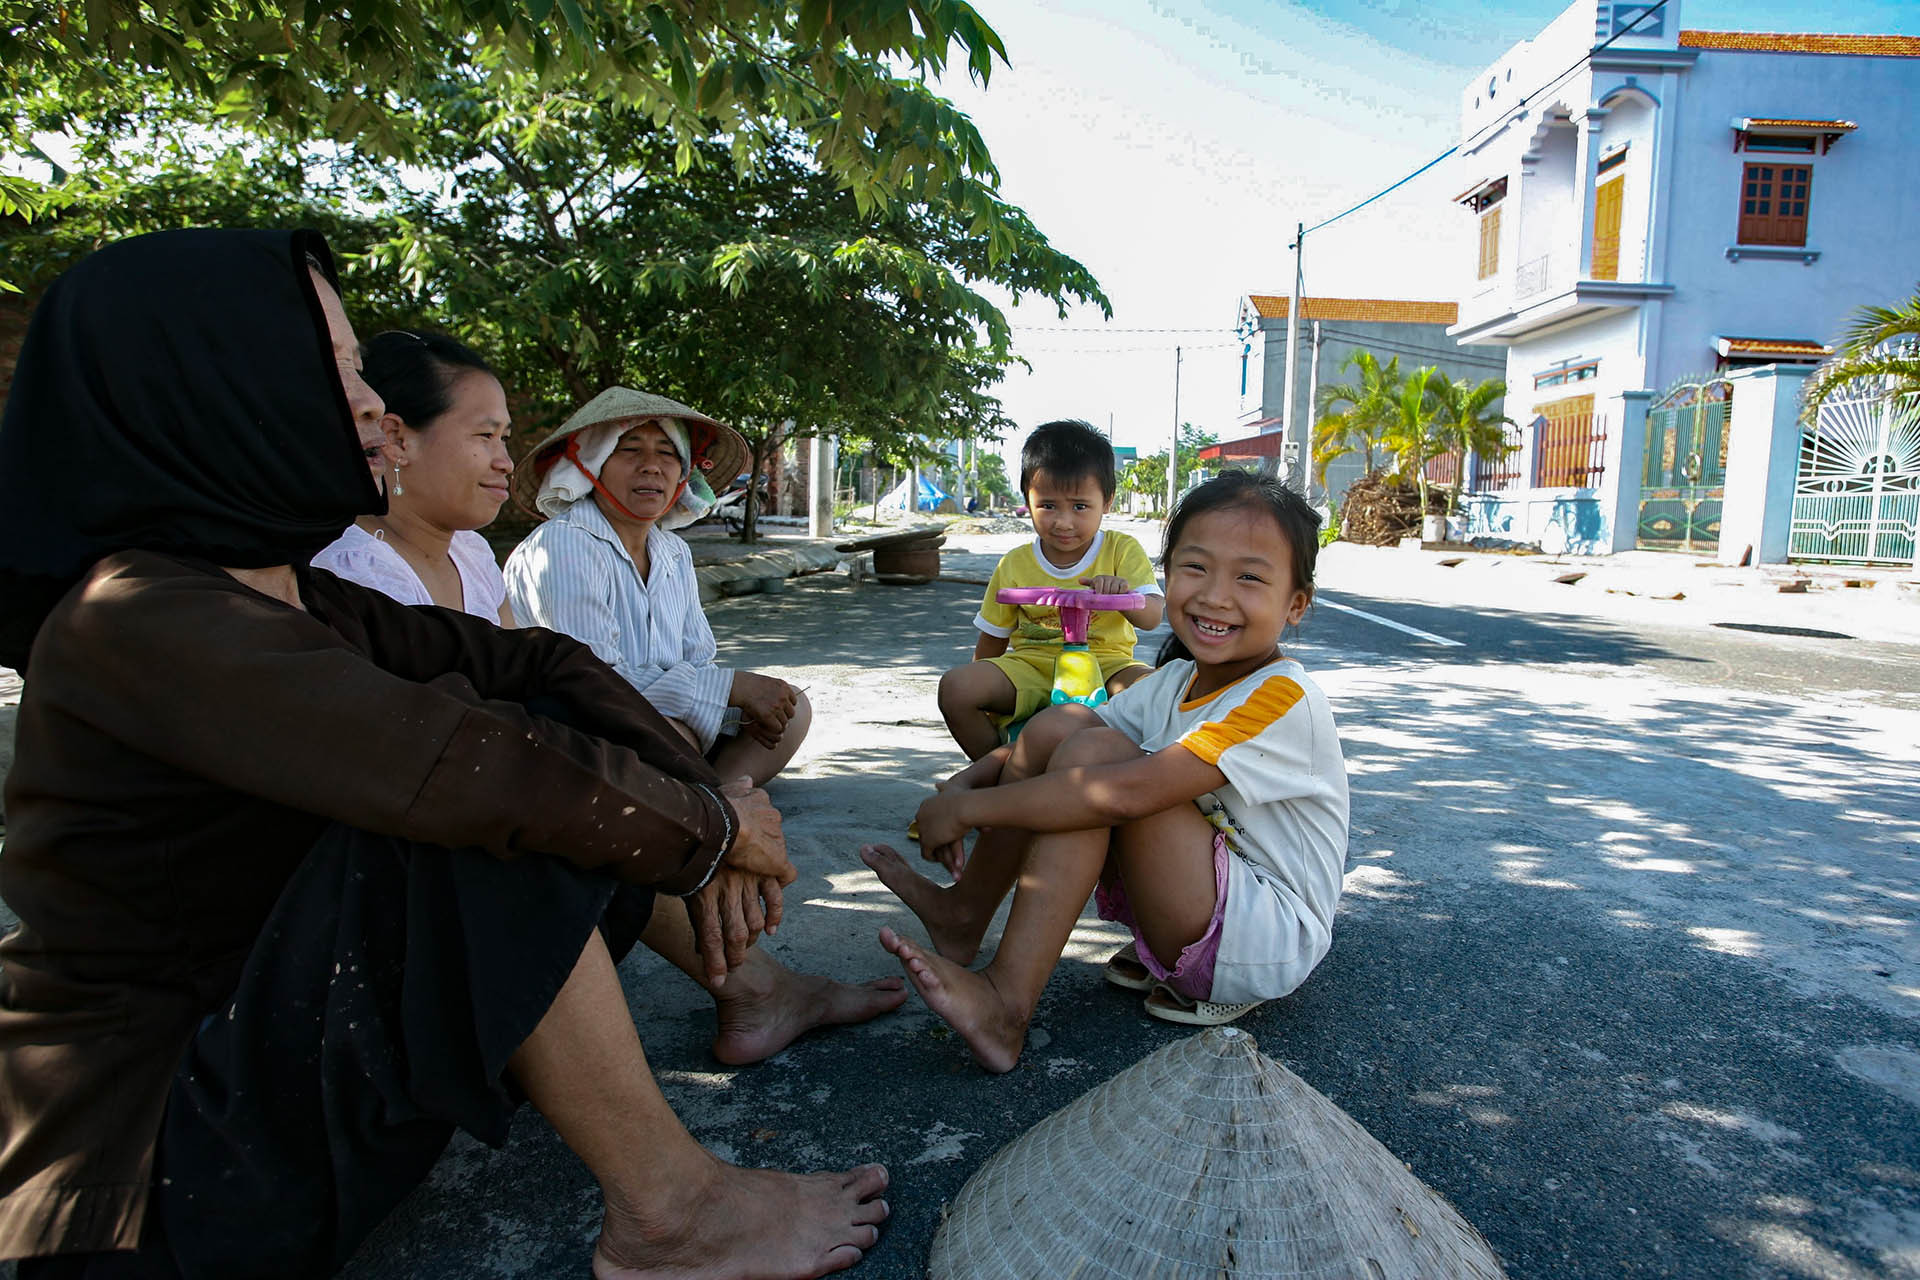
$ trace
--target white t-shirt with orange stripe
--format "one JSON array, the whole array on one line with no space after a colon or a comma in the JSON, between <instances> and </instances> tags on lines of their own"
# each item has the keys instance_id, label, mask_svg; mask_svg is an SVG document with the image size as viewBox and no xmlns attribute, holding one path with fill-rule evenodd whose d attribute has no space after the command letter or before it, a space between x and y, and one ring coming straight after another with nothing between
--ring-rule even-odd
<instances>
[{"instance_id":1,"label":"white t-shirt with orange stripe","mask_svg":"<svg viewBox=\"0 0 1920 1280\"><path fill-rule=\"evenodd\" d=\"M1177 744L1220 768L1227 784L1195 801L1216 827L1226 832L1233 853L1211 999L1227 1003L1282 997L1300 985L1329 948L1334 911L1341 889L1349 826L1349 786L1335 726L1325 697L1297 661L1282 657L1209 697L1185 700L1196 670L1192 660L1174 660L1095 710L1149 753Z\"/></svg>"}]
</instances>

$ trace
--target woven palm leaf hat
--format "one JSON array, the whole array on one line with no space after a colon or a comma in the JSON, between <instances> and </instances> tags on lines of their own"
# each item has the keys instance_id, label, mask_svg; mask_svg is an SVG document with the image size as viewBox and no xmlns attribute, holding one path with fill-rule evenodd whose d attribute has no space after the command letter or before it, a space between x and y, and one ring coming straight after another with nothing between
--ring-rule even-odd
<instances>
[{"instance_id":1,"label":"woven palm leaf hat","mask_svg":"<svg viewBox=\"0 0 1920 1280\"><path fill-rule=\"evenodd\" d=\"M669 418L678 420L686 429L693 456L692 462L716 496L732 488L752 457L744 439L730 427L671 398L620 386L606 388L530 449L512 474L511 491L516 504L536 519L543 516L534 502L548 473L566 454L569 440L588 428L625 420L636 426L645 419Z\"/></svg>"},{"instance_id":2,"label":"woven palm leaf hat","mask_svg":"<svg viewBox=\"0 0 1920 1280\"><path fill-rule=\"evenodd\" d=\"M1285 1277L1295 1280L1489 1280L1505 1276L1495 1255L1475 1230L1353 1119L1287 1069L1260 1054L1251 1035L1228 1026L1162 1048L1051 1116L995 1154L964 1186L935 1238L928 1269L933 1280L1025 1280L1070 1275L1080 1280Z\"/></svg>"}]
</instances>

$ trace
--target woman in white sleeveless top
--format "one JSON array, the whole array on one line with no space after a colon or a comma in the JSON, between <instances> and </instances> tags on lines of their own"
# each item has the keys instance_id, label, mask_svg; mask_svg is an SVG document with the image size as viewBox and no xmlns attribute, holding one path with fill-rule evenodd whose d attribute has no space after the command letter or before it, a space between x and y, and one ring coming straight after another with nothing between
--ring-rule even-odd
<instances>
[{"instance_id":1,"label":"woman in white sleeveless top","mask_svg":"<svg viewBox=\"0 0 1920 1280\"><path fill-rule=\"evenodd\" d=\"M477 352L442 334L396 330L378 334L363 345L364 376L387 405L382 424L391 445L387 514L362 517L314 559L313 565L412 605L441 605L514 627L501 572L489 544L475 531L493 520L506 497L513 464L508 454L509 414L501 384Z\"/></svg>"}]
</instances>

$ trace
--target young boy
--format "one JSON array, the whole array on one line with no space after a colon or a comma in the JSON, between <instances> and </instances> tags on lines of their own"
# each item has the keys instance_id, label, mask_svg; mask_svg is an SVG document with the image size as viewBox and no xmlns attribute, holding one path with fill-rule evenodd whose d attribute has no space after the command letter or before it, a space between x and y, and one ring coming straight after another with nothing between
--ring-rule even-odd
<instances>
[{"instance_id":1,"label":"young boy","mask_svg":"<svg viewBox=\"0 0 1920 1280\"><path fill-rule=\"evenodd\" d=\"M1062 648L1063 634L1056 608L999 604L998 590L1016 587L1086 587L1103 594L1142 593L1149 598L1139 610L1094 613L1087 638L1111 697L1146 675L1151 668L1134 661L1135 628L1152 629L1163 617L1164 601L1149 556L1132 536L1100 528L1115 491L1115 459L1108 441L1088 423L1072 420L1044 423L1029 436L1022 450L1021 490L1029 507L1036 538L1003 557L991 578L975 625L980 631L973 662L947 671L939 686L939 706L954 738L972 760L998 747L1001 725L1029 717L1050 702L1055 660Z\"/></svg>"}]
</instances>

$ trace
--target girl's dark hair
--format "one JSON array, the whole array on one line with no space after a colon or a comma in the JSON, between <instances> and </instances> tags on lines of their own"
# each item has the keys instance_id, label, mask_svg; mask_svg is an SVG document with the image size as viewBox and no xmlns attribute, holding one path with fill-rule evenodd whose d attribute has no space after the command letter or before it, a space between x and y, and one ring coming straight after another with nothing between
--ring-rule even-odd
<instances>
[{"instance_id":1,"label":"girl's dark hair","mask_svg":"<svg viewBox=\"0 0 1920 1280\"><path fill-rule=\"evenodd\" d=\"M1274 477L1246 471L1229 470L1189 491L1177 504L1166 527L1160 568L1170 576L1170 562L1187 523L1200 514L1237 508L1246 508L1266 512L1276 521L1290 548L1294 585L1312 595L1322 518L1299 493ZM1156 666L1193 656L1175 634L1170 634L1158 655Z\"/></svg>"},{"instance_id":2,"label":"girl's dark hair","mask_svg":"<svg viewBox=\"0 0 1920 1280\"><path fill-rule=\"evenodd\" d=\"M426 331L391 330L374 335L361 346L364 379L384 401L387 409L414 430L426 430L452 405L451 387L456 378L471 370L492 374L492 369L479 354L451 337Z\"/></svg>"},{"instance_id":3,"label":"girl's dark hair","mask_svg":"<svg viewBox=\"0 0 1920 1280\"><path fill-rule=\"evenodd\" d=\"M1059 420L1040 425L1032 432L1023 445L1020 487L1022 499L1026 500L1036 473L1044 469L1056 483L1070 483L1084 477L1092 477L1099 486L1105 499L1111 501L1116 490L1116 470L1113 449L1108 439L1089 423L1079 420Z\"/></svg>"}]
</instances>

